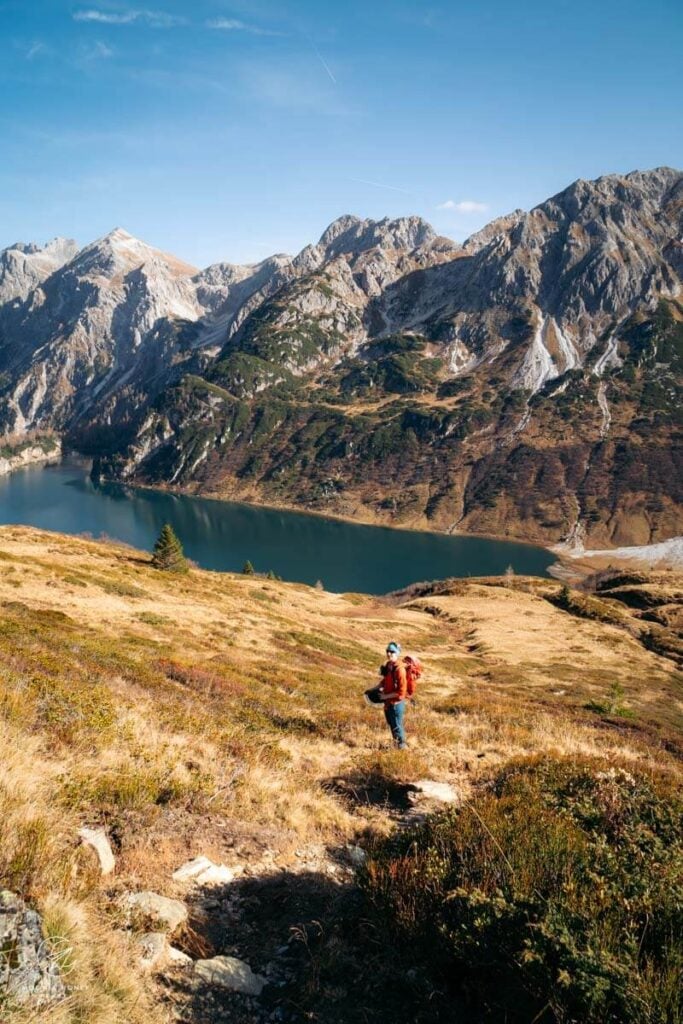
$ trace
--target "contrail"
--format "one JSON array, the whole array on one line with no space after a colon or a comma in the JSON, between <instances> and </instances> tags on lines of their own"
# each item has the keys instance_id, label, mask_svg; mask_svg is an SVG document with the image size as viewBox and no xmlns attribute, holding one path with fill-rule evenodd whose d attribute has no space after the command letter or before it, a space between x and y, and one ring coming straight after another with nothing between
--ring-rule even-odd
<instances>
[{"instance_id":1,"label":"contrail","mask_svg":"<svg viewBox=\"0 0 683 1024\"><path fill-rule=\"evenodd\" d=\"M391 190L410 195L413 193L403 188L376 182L364 179L352 178L349 180L379 188Z\"/></svg>"},{"instance_id":2,"label":"contrail","mask_svg":"<svg viewBox=\"0 0 683 1024\"><path fill-rule=\"evenodd\" d=\"M323 67L331 80L335 85L338 84L336 79L333 74L330 68L320 53L313 41L309 36L308 40L311 46Z\"/></svg>"}]
</instances>

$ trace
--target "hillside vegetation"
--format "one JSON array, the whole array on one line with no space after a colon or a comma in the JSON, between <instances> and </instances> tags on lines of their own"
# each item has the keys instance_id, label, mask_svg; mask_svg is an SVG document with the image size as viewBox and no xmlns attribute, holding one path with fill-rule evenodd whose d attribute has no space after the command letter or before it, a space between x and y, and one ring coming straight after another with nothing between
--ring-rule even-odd
<instances>
[{"instance_id":1,"label":"hillside vegetation","mask_svg":"<svg viewBox=\"0 0 683 1024\"><path fill-rule=\"evenodd\" d=\"M331 594L305 585L196 570L178 579L152 568L150 555L119 545L5 526L0 532L0 881L40 911L69 988L66 1002L34 1013L5 1005L6 1024L136 1024L170 1021L289 1021L445 1020L469 993L461 986L462 956L450 975L453 952L442 929L435 974L417 944L392 964L386 936L422 928L384 898L396 829L419 826L411 783L427 779L453 786L461 807L479 807L497 850L516 839L492 804L496 793L519 811L526 791L548 794L553 767L524 783L534 765L570 764L576 772L621 771L641 781L633 803L645 820L658 799L667 804L681 774L681 677L677 670L681 580L672 574L593 580L593 593L570 591L554 581L528 578L468 579L412 588L386 599ZM119 899L123 893L144 889L189 900L190 922L177 942L192 958L226 952L240 956L271 980L257 1006L240 995L199 990L180 970L144 975L137 962L136 939L141 927L122 916ZM410 748L404 755L391 749L383 716L362 702L390 638L421 655L427 669L416 703L406 712ZM202 903L171 879L180 864L200 854L236 869L236 882ZM78 843L82 826L105 826L116 855L116 872L102 879L90 850ZM459 875L451 841L441 833L449 864L435 871L430 897L468 883L476 868ZM537 971L545 999L538 1021L570 1020ZM673 1021L674 995L658 1009L633 1020ZM666 970L674 993L679 969L673 957L663 966L648 960L643 972ZM579 837L568 854L579 879L588 848ZM358 846L371 853L358 887L351 862ZM675 898L676 863L674 855L659 875ZM509 878L483 884L487 900L499 889L510 899ZM578 908L570 900L562 919L570 932ZM502 924L499 947L515 953ZM542 887L529 867L528 894ZM521 984L505 979L513 1001ZM609 935L590 941L611 949ZM628 912L618 925L631 934ZM637 947L623 963L639 963ZM490 870L506 873L503 860Z\"/></svg>"}]
</instances>

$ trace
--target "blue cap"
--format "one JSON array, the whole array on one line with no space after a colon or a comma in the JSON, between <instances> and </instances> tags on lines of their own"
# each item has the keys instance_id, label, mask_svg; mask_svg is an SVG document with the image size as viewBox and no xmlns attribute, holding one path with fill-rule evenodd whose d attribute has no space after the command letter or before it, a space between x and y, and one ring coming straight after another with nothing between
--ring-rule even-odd
<instances>
[{"instance_id":1,"label":"blue cap","mask_svg":"<svg viewBox=\"0 0 683 1024\"><path fill-rule=\"evenodd\" d=\"M401 650L400 645L396 642L393 641L388 644L386 649L387 653L393 653L400 654Z\"/></svg>"}]
</instances>

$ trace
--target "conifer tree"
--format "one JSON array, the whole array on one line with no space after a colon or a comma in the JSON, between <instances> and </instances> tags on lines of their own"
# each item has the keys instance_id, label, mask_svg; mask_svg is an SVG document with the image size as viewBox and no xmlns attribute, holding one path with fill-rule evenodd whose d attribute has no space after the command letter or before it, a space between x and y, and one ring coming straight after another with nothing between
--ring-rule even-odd
<instances>
[{"instance_id":1,"label":"conifer tree","mask_svg":"<svg viewBox=\"0 0 683 1024\"><path fill-rule=\"evenodd\" d=\"M167 523L162 528L158 538L154 546L152 563L155 568L165 571L179 573L187 573L189 568L183 552L182 546L171 525Z\"/></svg>"},{"instance_id":2,"label":"conifer tree","mask_svg":"<svg viewBox=\"0 0 683 1024\"><path fill-rule=\"evenodd\" d=\"M253 575L255 571L251 561L247 560L244 564L242 571L243 574L248 575Z\"/></svg>"}]
</instances>

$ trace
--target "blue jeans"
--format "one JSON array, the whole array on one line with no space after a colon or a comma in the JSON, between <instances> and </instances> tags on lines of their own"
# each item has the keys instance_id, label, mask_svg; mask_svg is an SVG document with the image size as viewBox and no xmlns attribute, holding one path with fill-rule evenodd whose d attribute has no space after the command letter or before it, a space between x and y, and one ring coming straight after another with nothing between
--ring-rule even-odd
<instances>
[{"instance_id":1,"label":"blue jeans","mask_svg":"<svg viewBox=\"0 0 683 1024\"><path fill-rule=\"evenodd\" d=\"M394 741L400 750L406 747L406 739L403 721L405 712L405 701L401 701L395 704L385 704L384 711L385 717L391 731Z\"/></svg>"}]
</instances>

